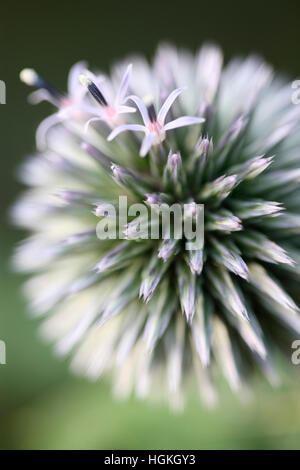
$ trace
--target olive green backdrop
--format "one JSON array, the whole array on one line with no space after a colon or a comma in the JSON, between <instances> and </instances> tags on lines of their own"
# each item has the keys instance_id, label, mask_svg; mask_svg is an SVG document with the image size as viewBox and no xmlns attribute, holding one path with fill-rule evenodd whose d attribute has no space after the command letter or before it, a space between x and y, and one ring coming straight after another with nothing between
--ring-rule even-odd
<instances>
[{"instance_id":1,"label":"olive green backdrop","mask_svg":"<svg viewBox=\"0 0 300 470\"><path fill-rule=\"evenodd\" d=\"M159 41L165 39L195 49L205 40L213 40L222 46L226 59L237 53L258 52L279 69L295 79L300 77L300 3L295 1L278 2L272 1L227 2L205 1L118 1L56 2L28 2L7 2L0 7L0 78L7 84L7 105L0 105L0 149L1 161L0 202L1 206L0 275L1 280L0 305L0 338L7 343L7 366L0 365L0 448L100 448L104 449L169 448L300 448L300 407L299 380L286 375L283 385L274 392L264 383L257 382L255 399L248 404L237 402L225 385L219 407L213 411L207 411L193 394L184 413L178 416L172 414L164 406L153 406L133 400L123 403L112 401L107 383L92 384L70 376L66 363L53 357L50 347L42 343L37 336L37 322L27 317L26 306L19 290L22 280L8 269L12 246L24 235L9 226L7 212L9 206L21 189L14 178L15 168L26 155L34 150L34 131L39 121L52 110L46 103L34 108L27 104L26 97L29 90L19 82L18 73L25 66L32 66L58 87L64 88L68 68L78 59L87 59L91 65L107 69L110 62L130 52L141 52L150 57Z\"/></svg>"}]
</instances>

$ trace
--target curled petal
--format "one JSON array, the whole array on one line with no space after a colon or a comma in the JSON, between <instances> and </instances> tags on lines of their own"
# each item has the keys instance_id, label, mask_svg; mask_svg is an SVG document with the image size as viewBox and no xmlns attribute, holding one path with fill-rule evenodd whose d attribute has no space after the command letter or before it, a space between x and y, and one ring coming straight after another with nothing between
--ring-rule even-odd
<instances>
[{"instance_id":1,"label":"curled petal","mask_svg":"<svg viewBox=\"0 0 300 470\"><path fill-rule=\"evenodd\" d=\"M119 126L112 131L109 135L107 139L108 141L112 141L116 136L123 132L128 131L139 131L144 132L146 131L145 126L141 125L134 124L130 125L123 125Z\"/></svg>"},{"instance_id":2,"label":"curled petal","mask_svg":"<svg viewBox=\"0 0 300 470\"><path fill-rule=\"evenodd\" d=\"M92 122L94 122L99 121L104 119L101 117L95 117L90 119L86 122L86 123L84 127L84 132L87 133L89 126Z\"/></svg>"},{"instance_id":3,"label":"curled petal","mask_svg":"<svg viewBox=\"0 0 300 470\"><path fill-rule=\"evenodd\" d=\"M38 104L43 101L47 101L53 104L55 104L53 100L53 99L48 91L44 89L39 89L29 94L28 99L29 103L34 104Z\"/></svg>"},{"instance_id":4,"label":"curled petal","mask_svg":"<svg viewBox=\"0 0 300 470\"><path fill-rule=\"evenodd\" d=\"M146 106L142 100L138 97L134 95L130 95L127 99L126 101L128 100L132 100L137 106L139 110L145 125L146 127L150 122L148 111Z\"/></svg>"},{"instance_id":5,"label":"curled petal","mask_svg":"<svg viewBox=\"0 0 300 470\"><path fill-rule=\"evenodd\" d=\"M36 133L36 140L37 148L43 151L46 147L46 136L50 128L55 125L61 122L62 119L58 112L53 114L48 117L48 118L44 119L38 127Z\"/></svg>"}]
</instances>

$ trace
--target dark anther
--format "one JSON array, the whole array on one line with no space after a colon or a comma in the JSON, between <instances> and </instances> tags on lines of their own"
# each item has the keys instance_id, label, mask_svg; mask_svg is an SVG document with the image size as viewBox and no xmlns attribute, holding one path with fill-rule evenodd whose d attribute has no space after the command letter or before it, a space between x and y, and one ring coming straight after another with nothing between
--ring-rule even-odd
<instances>
[{"instance_id":1,"label":"dark anther","mask_svg":"<svg viewBox=\"0 0 300 470\"><path fill-rule=\"evenodd\" d=\"M97 102L102 106L107 106L108 103L107 102L105 98L97 86L92 82L89 83L88 88L89 91Z\"/></svg>"},{"instance_id":2,"label":"dark anther","mask_svg":"<svg viewBox=\"0 0 300 470\"><path fill-rule=\"evenodd\" d=\"M154 105L152 104L147 107L149 118L151 122L155 122L157 118L157 117Z\"/></svg>"}]
</instances>

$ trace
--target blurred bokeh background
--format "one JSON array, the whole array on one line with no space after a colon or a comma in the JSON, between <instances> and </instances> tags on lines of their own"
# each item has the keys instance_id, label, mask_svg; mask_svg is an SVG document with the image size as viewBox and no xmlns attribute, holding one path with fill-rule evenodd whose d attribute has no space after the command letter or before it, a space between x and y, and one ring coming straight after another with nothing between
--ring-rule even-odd
<instances>
[{"instance_id":1,"label":"blurred bokeh background","mask_svg":"<svg viewBox=\"0 0 300 470\"><path fill-rule=\"evenodd\" d=\"M34 132L39 121L52 110L46 103L34 108L25 101L29 90L18 80L19 71L26 66L34 67L51 82L64 89L68 68L79 59L87 59L91 66L97 66L107 70L111 62L131 52L143 52L150 58L159 40L167 40L195 49L205 40L213 40L221 45L227 59L236 54L257 52L292 79L300 78L300 2L290 0L286 2L268 1L234 2L228 1L150 1L70 2L53 0L45 5L29 0L25 2L6 2L1 5L0 34L0 78L7 83L7 105L0 105L0 132L1 166L0 198L1 210L0 271L1 283L0 338L7 344L7 365L0 365L0 449L49 449L120 449L155 448L166 449L227 448L231 449L300 448L300 380L283 371L283 384L276 390L271 390L267 384L256 381L254 399L248 403L238 402L224 385L219 406L213 411L206 410L193 391L183 415L174 415L165 407L132 400L128 402L116 402L111 397L108 384L103 382L95 384L70 376L68 362L54 358L50 346L43 344L37 335L38 323L29 318L25 303L20 293L22 278L11 272L9 264L13 245L25 235L9 226L8 208L21 190L14 176L15 169L25 156L34 150Z\"/></svg>"}]
</instances>

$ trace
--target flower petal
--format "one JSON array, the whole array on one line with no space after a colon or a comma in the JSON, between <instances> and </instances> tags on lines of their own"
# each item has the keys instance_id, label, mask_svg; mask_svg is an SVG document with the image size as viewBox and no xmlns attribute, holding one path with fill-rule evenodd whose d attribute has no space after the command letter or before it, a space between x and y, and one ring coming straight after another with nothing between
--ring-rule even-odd
<instances>
[{"instance_id":1,"label":"flower petal","mask_svg":"<svg viewBox=\"0 0 300 470\"><path fill-rule=\"evenodd\" d=\"M146 134L143 140L139 155L144 158L149 151L153 143L155 138L155 134L151 133L152 134Z\"/></svg>"},{"instance_id":2,"label":"flower petal","mask_svg":"<svg viewBox=\"0 0 300 470\"><path fill-rule=\"evenodd\" d=\"M89 126L92 122L94 122L99 121L104 119L101 117L95 117L90 119L86 122L86 123L84 127L84 132L87 133Z\"/></svg>"},{"instance_id":3,"label":"flower petal","mask_svg":"<svg viewBox=\"0 0 300 470\"><path fill-rule=\"evenodd\" d=\"M184 88L178 88L171 92L169 96L167 98L159 111L157 119L159 123L163 126L168 112L170 109L173 103L176 99L184 90Z\"/></svg>"},{"instance_id":4,"label":"flower petal","mask_svg":"<svg viewBox=\"0 0 300 470\"><path fill-rule=\"evenodd\" d=\"M116 106L117 106L123 103L125 99L126 93L128 89L129 81L131 76L132 68L132 64L130 64L127 68L125 73L123 77L117 94L116 101Z\"/></svg>"},{"instance_id":5,"label":"flower petal","mask_svg":"<svg viewBox=\"0 0 300 470\"><path fill-rule=\"evenodd\" d=\"M132 124L130 125L123 125L119 126L112 131L107 138L108 142L109 141L113 140L116 136L123 132L128 131L137 131L146 132L146 128L142 125Z\"/></svg>"},{"instance_id":6,"label":"flower petal","mask_svg":"<svg viewBox=\"0 0 300 470\"><path fill-rule=\"evenodd\" d=\"M146 106L142 100L138 97L134 95L130 95L127 99L126 101L128 100L132 100L137 106L139 110L145 125L146 127L150 122L148 111Z\"/></svg>"},{"instance_id":7,"label":"flower petal","mask_svg":"<svg viewBox=\"0 0 300 470\"><path fill-rule=\"evenodd\" d=\"M77 97L82 95L82 87L80 83L78 78L80 74L81 74L85 71L87 67L87 63L83 61L82 61L75 63L71 68L68 77L68 90L69 96L76 99Z\"/></svg>"},{"instance_id":8,"label":"flower petal","mask_svg":"<svg viewBox=\"0 0 300 470\"><path fill-rule=\"evenodd\" d=\"M29 103L32 104L38 104L43 101L47 101L55 105L56 104L48 91L44 89L39 89L29 94L28 99Z\"/></svg>"},{"instance_id":9,"label":"flower petal","mask_svg":"<svg viewBox=\"0 0 300 470\"><path fill-rule=\"evenodd\" d=\"M38 127L36 133L36 144L38 149L43 151L46 147L46 137L47 133L51 127L59 123L62 119L59 113L54 113L42 121L40 125Z\"/></svg>"},{"instance_id":10,"label":"flower petal","mask_svg":"<svg viewBox=\"0 0 300 470\"><path fill-rule=\"evenodd\" d=\"M120 106L117 108L117 112L118 114L127 113L135 113L136 111L136 109L132 107L126 106Z\"/></svg>"},{"instance_id":11,"label":"flower petal","mask_svg":"<svg viewBox=\"0 0 300 470\"><path fill-rule=\"evenodd\" d=\"M164 127L164 131L166 131L177 128L192 125L203 123L206 120L203 118L194 117L188 116L184 116L167 123Z\"/></svg>"}]
</instances>

